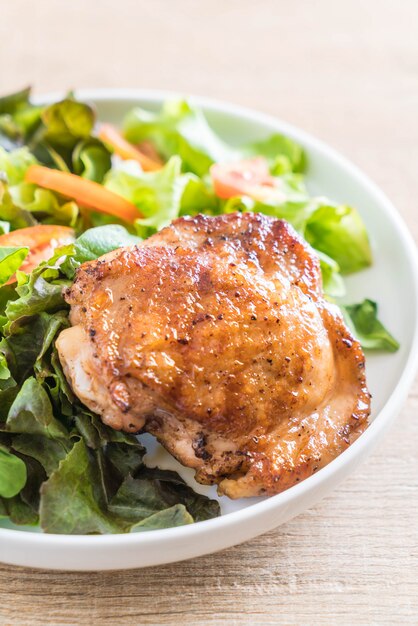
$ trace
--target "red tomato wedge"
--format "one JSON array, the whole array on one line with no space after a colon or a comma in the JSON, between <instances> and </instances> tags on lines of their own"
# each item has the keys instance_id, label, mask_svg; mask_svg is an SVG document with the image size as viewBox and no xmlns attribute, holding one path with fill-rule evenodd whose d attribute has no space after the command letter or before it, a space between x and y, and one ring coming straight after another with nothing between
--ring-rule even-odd
<instances>
[{"instance_id":1,"label":"red tomato wedge","mask_svg":"<svg viewBox=\"0 0 418 626\"><path fill-rule=\"evenodd\" d=\"M243 160L237 162L221 164L213 164L210 170L215 193L219 198L226 199L236 196L246 195L260 201L272 199L282 199L282 193L277 187L275 179L270 174L267 161L262 157L255 157L255 158Z\"/></svg>"},{"instance_id":2,"label":"red tomato wedge","mask_svg":"<svg viewBox=\"0 0 418 626\"><path fill-rule=\"evenodd\" d=\"M51 169L40 165L33 165L28 168L25 177L25 181L36 184L40 186L54 191L73 199L82 206L92 209L96 211L112 215L128 222L132 222L136 219L142 217L136 206L122 197L112 192L96 182L81 178L80 176L70 173Z\"/></svg>"},{"instance_id":3,"label":"red tomato wedge","mask_svg":"<svg viewBox=\"0 0 418 626\"><path fill-rule=\"evenodd\" d=\"M52 225L36 225L0 235L0 246L15 247L25 247L29 248L29 252L20 269L28 274L43 261L51 257L55 248L72 243L75 239L75 234L73 229L64 226ZM10 277L8 283L14 282L14 277Z\"/></svg>"},{"instance_id":4,"label":"red tomato wedge","mask_svg":"<svg viewBox=\"0 0 418 626\"><path fill-rule=\"evenodd\" d=\"M109 124L104 124L100 127L98 135L101 140L109 145L117 155L126 160L128 159L138 161L144 171L155 171L161 169L162 165L161 161L155 156L155 151L153 158L126 140L116 128Z\"/></svg>"}]
</instances>

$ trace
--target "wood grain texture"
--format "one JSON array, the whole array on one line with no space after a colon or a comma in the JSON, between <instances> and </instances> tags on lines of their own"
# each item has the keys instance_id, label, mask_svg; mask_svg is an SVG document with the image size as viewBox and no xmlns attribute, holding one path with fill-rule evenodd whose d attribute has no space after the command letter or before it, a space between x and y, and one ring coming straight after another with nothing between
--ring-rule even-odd
<instances>
[{"instance_id":1,"label":"wood grain texture","mask_svg":"<svg viewBox=\"0 0 418 626\"><path fill-rule=\"evenodd\" d=\"M103 0L99 2L46 0L3 2L0 23L0 91L7 91L31 82L39 92L73 87L148 87L180 90L226 99L272 113L306 129L341 150L374 178L394 201L418 240L417 200L418 196L418 37L418 5L415 0L353 0L344 3L333 0L200 0ZM398 420L374 455L321 504L271 533L243 545L193 561L145 570L103 573L54 573L0 566L0 622L2 626L182 624L187 625L225 624L356 625L418 624L418 383Z\"/></svg>"}]
</instances>

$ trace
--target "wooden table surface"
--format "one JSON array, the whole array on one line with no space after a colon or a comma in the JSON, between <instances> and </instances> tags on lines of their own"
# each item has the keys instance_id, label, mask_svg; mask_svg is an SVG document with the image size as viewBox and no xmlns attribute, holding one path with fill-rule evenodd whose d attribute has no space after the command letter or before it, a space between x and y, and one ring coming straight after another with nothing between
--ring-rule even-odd
<instances>
[{"instance_id":1,"label":"wooden table surface","mask_svg":"<svg viewBox=\"0 0 418 626\"><path fill-rule=\"evenodd\" d=\"M414 0L351 0L345 3L332 0L199 0L102 0L94 3L87 0L15 0L2 3L0 23L0 88L3 93L31 82L38 92L76 87L141 87L171 89L217 97L272 113L309 131L338 148L362 168L388 193L418 240L418 3ZM404 410L381 446L339 489L316 507L276 530L243 545L192 561L144 570L101 573L52 573L0 565L0 625L32 625L240 624L349 625L418 624L418 387L416 383Z\"/></svg>"}]
</instances>

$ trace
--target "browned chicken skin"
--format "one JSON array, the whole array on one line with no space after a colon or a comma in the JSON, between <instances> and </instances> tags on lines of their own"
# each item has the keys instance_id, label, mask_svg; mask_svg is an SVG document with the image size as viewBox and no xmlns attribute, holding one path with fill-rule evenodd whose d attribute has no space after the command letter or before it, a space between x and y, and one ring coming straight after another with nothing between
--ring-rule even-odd
<instances>
[{"instance_id":1,"label":"browned chicken skin","mask_svg":"<svg viewBox=\"0 0 418 626\"><path fill-rule=\"evenodd\" d=\"M121 249L82 266L65 297L71 306L72 328L63 331L57 341L60 358L69 381L79 398L113 428L136 432L142 429L151 433L183 464L195 468L198 482L219 485L219 492L233 498L278 493L315 472L347 448L366 428L371 402L366 385L363 352L345 325L339 311L323 299L318 258L286 222L252 213L205 217L181 218L138 246Z\"/></svg>"}]
</instances>

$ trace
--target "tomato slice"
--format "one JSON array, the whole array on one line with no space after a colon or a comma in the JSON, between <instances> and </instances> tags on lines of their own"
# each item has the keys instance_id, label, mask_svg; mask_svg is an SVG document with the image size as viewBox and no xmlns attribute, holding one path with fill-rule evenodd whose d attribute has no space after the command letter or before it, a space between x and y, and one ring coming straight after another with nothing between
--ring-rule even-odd
<instances>
[{"instance_id":1,"label":"tomato slice","mask_svg":"<svg viewBox=\"0 0 418 626\"><path fill-rule=\"evenodd\" d=\"M260 201L274 200L279 201L283 199L283 193L278 189L275 178L270 175L267 161L262 157L255 157L255 158L243 160L237 162L222 164L214 164L211 168L211 175L215 193L219 198L226 199L236 196L246 195Z\"/></svg>"},{"instance_id":2,"label":"tomato slice","mask_svg":"<svg viewBox=\"0 0 418 626\"><path fill-rule=\"evenodd\" d=\"M51 257L55 248L71 243L75 240L75 234L72 228L55 225L36 225L7 233L0 236L0 246L17 247L29 247L29 253L20 268L24 272L29 273L43 261ZM7 283L15 282L14 276Z\"/></svg>"},{"instance_id":3,"label":"tomato slice","mask_svg":"<svg viewBox=\"0 0 418 626\"><path fill-rule=\"evenodd\" d=\"M243 194L250 195L254 188L262 185L272 186L274 181L269 172L267 161L261 157L224 164L214 164L211 168L211 175L215 192L220 198L226 199Z\"/></svg>"}]
</instances>

